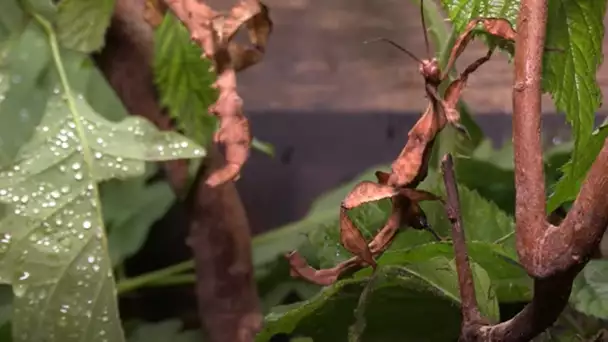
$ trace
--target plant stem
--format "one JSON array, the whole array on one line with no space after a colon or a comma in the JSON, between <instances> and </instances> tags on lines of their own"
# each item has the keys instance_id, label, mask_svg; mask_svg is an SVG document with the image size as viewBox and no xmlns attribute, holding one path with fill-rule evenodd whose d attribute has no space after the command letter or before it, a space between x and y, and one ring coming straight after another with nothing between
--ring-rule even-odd
<instances>
[{"instance_id":1,"label":"plant stem","mask_svg":"<svg viewBox=\"0 0 608 342\"><path fill-rule=\"evenodd\" d=\"M196 275L193 273L188 273L186 274L182 274L176 275L161 279L152 283L149 283L148 286L153 287L175 286L192 284L196 284Z\"/></svg>"},{"instance_id":2,"label":"plant stem","mask_svg":"<svg viewBox=\"0 0 608 342\"><path fill-rule=\"evenodd\" d=\"M192 259L184 262L167 267L162 269L147 273L131 278L122 280L116 284L118 295L126 293L151 284L166 284L167 280L168 279L180 273L193 269L194 265Z\"/></svg>"}]
</instances>

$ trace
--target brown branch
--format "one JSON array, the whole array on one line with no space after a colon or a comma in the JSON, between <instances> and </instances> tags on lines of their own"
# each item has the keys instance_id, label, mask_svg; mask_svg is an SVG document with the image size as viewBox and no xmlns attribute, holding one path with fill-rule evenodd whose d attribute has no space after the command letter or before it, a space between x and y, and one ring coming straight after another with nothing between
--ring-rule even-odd
<instances>
[{"instance_id":1,"label":"brown branch","mask_svg":"<svg viewBox=\"0 0 608 342\"><path fill-rule=\"evenodd\" d=\"M106 44L103 50L95 56L95 61L129 113L136 113L145 117L162 130L172 130L173 128L168 117L164 115L163 110L156 99L156 91L153 79L152 69L148 66L152 65L153 57L153 31L144 20L144 0L129 1L123 0L117 0L111 26L106 35ZM163 169L170 185L178 197L185 194L188 175L188 160L175 160L161 163Z\"/></svg>"},{"instance_id":2,"label":"brown branch","mask_svg":"<svg viewBox=\"0 0 608 342\"><path fill-rule=\"evenodd\" d=\"M193 252L197 276L196 291L201 322L209 336L211 342L250 342L260 327L262 319L254 281L251 257L250 231L244 210L234 184L230 182L212 189L205 185L204 179L209 170L216 170L223 165L223 157L215 146L211 146L187 200L189 209L188 216L190 231L188 242ZM157 100L151 69L153 48L152 44L153 31L144 18L144 0L118 0L104 50L95 59L129 112L142 115L162 129L172 129L170 121L164 114ZM165 162L168 179L177 195L183 194L188 173L185 161Z\"/></svg>"},{"instance_id":3,"label":"brown branch","mask_svg":"<svg viewBox=\"0 0 608 342\"><path fill-rule=\"evenodd\" d=\"M541 91L542 59L544 47L547 18L547 0L522 0L517 23L518 36L515 43L515 72L513 88L513 134L516 198L516 210L515 210L517 249L520 261L531 276L539 275L543 260L539 260L538 255L535 251L539 243L539 238L543 236L549 226L546 221L545 198L545 184L543 166L540 129L541 117Z\"/></svg>"},{"instance_id":4,"label":"brown branch","mask_svg":"<svg viewBox=\"0 0 608 342\"><path fill-rule=\"evenodd\" d=\"M534 296L531 302L511 320L495 325L480 326L469 333L464 341L529 341L552 325L568 303L573 280L597 250L608 223L608 140L604 145L587 176L573 206L559 226L547 223L545 208L545 196L542 154L540 142L541 90L541 75L548 6L546 0L522 0L518 20L518 33L515 46L515 77L513 89L514 116L513 121L513 137L515 153L516 211L517 248L520 261L534 280Z\"/></svg>"},{"instance_id":5,"label":"brown branch","mask_svg":"<svg viewBox=\"0 0 608 342\"><path fill-rule=\"evenodd\" d=\"M251 252L251 237L246 213L239 198L238 193L233 183L226 183L211 189L204 181L208 174L224 167L223 159L217 148L212 146L208 156L199 170L192 189L187 200L190 220L190 234L186 242L193 249L197 281L196 290L199 310L211 342L231 341L240 342L251 342L261 327L262 321L253 271Z\"/></svg>"},{"instance_id":6,"label":"brown branch","mask_svg":"<svg viewBox=\"0 0 608 342\"><path fill-rule=\"evenodd\" d=\"M461 310L463 319L461 335L467 336L470 329L487 322L483 321L476 301L473 275L470 267L460 209L460 203L453 163L452 156L448 153L443 159L441 165L446 191L446 212L452 226L452 235L461 301Z\"/></svg>"}]
</instances>

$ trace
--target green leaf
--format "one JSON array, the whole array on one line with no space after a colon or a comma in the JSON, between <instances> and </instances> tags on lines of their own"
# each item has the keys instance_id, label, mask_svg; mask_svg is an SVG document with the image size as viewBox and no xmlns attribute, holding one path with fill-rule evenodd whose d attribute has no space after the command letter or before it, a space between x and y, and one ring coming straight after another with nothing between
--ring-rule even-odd
<instances>
[{"instance_id":1,"label":"green leaf","mask_svg":"<svg viewBox=\"0 0 608 342\"><path fill-rule=\"evenodd\" d=\"M417 341L445 341L458 337L460 321L458 284L455 269L448 258L439 257L429 260L409 263L404 259L404 266L385 266L378 269L377 280L364 305L365 328L362 337L362 341L394 341L398 340ZM323 290L316 296L307 301L288 306L279 307L267 316L264 330L256 337L256 342L269 341L272 336L279 333L288 333L310 337L315 341L347 341L349 327L354 321L353 311L357 305L358 299L368 281L367 278L354 278L341 281ZM476 283L480 291L480 308L492 319L498 319L498 306L487 277L481 268L474 266ZM436 321L442 322L442 329L437 329Z\"/></svg>"},{"instance_id":2,"label":"green leaf","mask_svg":"<svg viewBox=\"0 0 608 342\"><path fill-rule=\"evenodd\" d=\"M208 107L216 100L217 92L210 86L215 80L215 74L210 71L211 64L208 60L201 58L202 52L200 48L192 43L188 31L172 13L167 13L162 23L156 30L154 40L155 47L154 64L155 81L159 89L161 103L168 109L170 114L176 121L179 127L188 136L202 144L206 144L211 138L216 126L216 118L208 114Z\"/></svg>"},{"instance_id":3,"label":"green leaf","mask_svg":"<svg viewBox=\"0 0 608 342\"><path fill-rule=\"evenodd\" d=\"M203 340L200 332L196 330L183 331L183 323L178 320L167 320L156 323L144 323L138 324L134 331L128 338L128 342L169 342L167 341L176 342L203 342Z\"/></svg>"},{"instance_id":4,"label":"green leaf","mask_svg":"<svg viewBox=\"0 0 608 342\"><path fill-rule=\"evenodd\" d=\"M296 222L288 224L270 232L261 234L253 238L253 244L255 247L253 251L253 261L254 265L259 265L271 262L285 253L297 249L307 241L307 237L309 232L317 230L322 226L337 220L339 212L339 205L346 195L351 191L355 184L363 180L375 180L374 172L377 170L386 169L386 166L377 166L365 171L352 181L340 186L335 189L324 194L314 201L307 215L302 219Z\"/></svg>"},{"instance_id":5,"label":"green leaf","mask_svg":"<svg viewBox=\"0 0 608 342\"><path fill-rule=\"evenodd\" d=\"M11 315L12 317L13 296L13 292L10 286L4 285L0 285L0 328L0 341L4 341L3 334L4 326L10 325Z\"/></svg>"},{"instance_id":6,"label":"green leaf","mask_svg":"<svg viewBox=\"0 0 608 342\"><path fill-rule=\"evenodd\" d=\"M500 209L497 205L484 199L477 191L471 190L464 186L459 184L458 186L463 224L467 241L477 241L491 243L497 243L501 240L506 253L516 259L515 245L503 241L506 239L514 234L515 226L513 218ZM447 236L451 234L451 225L446 215L445 210L441 204L436 202L425 202L420 205L426 213L429 224L442 236ZM445 191L443 185L435 184L434 187L429 187L428 190L446 199Z\"/></svg>"},{"instance_id":7,"label":"green leaf","mask_svg":"<svg viewBox=\"0 0 608 342\"><path fill-rule=\"evenodd\" d=\"M573 156L561 169L564 174L555 185L553 194L549 198L547 205L547 211L551 212L564 203L574 200L578 193L583 181L601 149L608 134L608 126L603 126L596 131L580 148L584 153L578 155L576 162Z\"/></svg>"},{"instance_id":8,"label":"green leaf","mask_svg":"<svg viewBox=\"0 0 608 342\"><path fill-rule=\"evenodd\" d=\"M605 323L598 319L584 315L567 306L562 312L554 324L531 341L536 342L578 342L599 341L603 340L598 333L603 333L605 338Z\"/></svg>"},{"instance_id":9,"label":"green leaf","mask_svg":"<svg viewBox=\"0 0 608 342\"><path fill-rule=\"evenodd\" d=\"M19 3L15 0L3 0L2 7L2 11L0 11L0 26L6 30L6 33L12 32L20 30L25 22L25 14L22 10Z\"/></svg>"},{"instance_id":10,"label":"green leaf","mask_svg":"<svg viewBox=\"0 0 608 342\"><path fill-rule=\"evenodd\" d=\"M570 304L577 310L585 314L603 319L608 319L608 260L591 260L585 267L577 277L573 284L573 289L570 298Z\"/></svg>"},{"instance_id":11,"label":"green leaf","mask_svg":"<svg viewBox=\"0 0 608 342\"><path fill-rule=\"evenodd\" d=\"M124 341L117 308L115 285L108 253L98 188L98 182L115 178L124 179L142 174L146 161L155 161L198 157L204 154L203 149L187 139L173 132L161 133L148 121L133 116L118 123L111 122L99 116L89 105L83 96L73 91L67 77L62 53L49 23L36 15L37 20L49 35L45 45L51 47L53 62L48 68L42 83L46 85L48 101L43 102L45 113L29 141L22 146L9 167L4 167L0 173L0 201L6 204L0 224L0 282L12 284L14 293L13 335L21 340L70 341Z\"/></svg>"},{"instance_id":12,"label":"green leaf","mask_svg":"<svg viewBox=\"0 0 608 342\"><path fill-rule=\"evenodd\" d=\"M459 190L465 235L469 245L471 259L483 266L497 285L501 300L513 302L530 299L531 283L525 272L518 264L514 241L514 223L513 218L500 209L497 205L483 198L478 192L459 184ZM338 214L334 210L325 218L325 222L318 221L308 235L309 244L300 246L299 250L304 254L312 265L324 268L331 267L353 256L340 245ZM349 212L349 216L361 231L368 240L386 222L391 209L387 200L365 204ZM388 257L393 253L399 254L405 251L421 247L433 241L432 236L427 232L408 229L399 233L385 254L379 261L392 260L385 265L399 264L399 260ZM441 204L436 202L423 202L421 205L426 214L428 222L434 230L443 236L451 236L451 225ZM445 198L445 191L439 174L431 171L420 187ZM347 189L341 188L325 196L324 200L319 202L331 208L330 202L337 201L345 196L341 192ZM447 245L441 248L433 249L433 253L426 255L427 259L437 255L452 255L452 247ZM332 204L334 208L339 207L339 203Z\"/></svg>"},{"instance_id":13,"label":"green leaf","mask_svg":"<svg viewBox=\"0 0 608 342\"><path fill-rule=\"evenodd\" d=\"M474 241L469 241L467 244L468 253L471 260L483 268L489 276L500 302L523 302L531 299L532 291L532 282L523 268L504 248L497 244ZM408 248L395 248L388 251L377 261L381 265L398 265L404 262L421 262L438 256L442 256L450 258L454 257L453 246L449 243L442 243L432 242ZM360 275L367 275L370 270L364 270L359 272Z\"/></svg>"},{"instance_id":14,"label":"green leaf","mask_svg":"<svg viewBox=\"0 0 608 342\"><path fill-rule=\"evenodd\" d=\"M458 182L470 189L475 191L486 200L491 201L498 206L501 210L510 215L514 215L515 194L514 175L513 169L507 170L499 167L489 162L473 158L457 158L455 165L456 173ZM481 169L483 172L483 177L478 176Z\"/></svg>"},{"instance_id":15,"label":"green leaf","mask_svg":"<svg viewBox=\"0 0 608 342\"><path fill-rule=\"evenodd\" d=\"M565 112L567 120L573 126L574 146L571 162L564 169L564 178L559 181L556 190L557 195L552 198L550 208L554 208L565 201L571 194L570 188L581 184L573 183L585 175L590 166L589 159L594 159L597 154L590 147L594 125L595 114L602 101L602 95L596 79L597 71L603 59L602 48L604 33L603 20L606 9L606 0L582 1L550 1L546 43L547 47L563 49L563 52L548 52L543 55L543 89L551 94L557 110Z\"/></svg>"},{"instance_id":16,"label":"green leaf","mask_svg":"<svg viewBox=\"0 0 608 342\"><path fill-rule=\"evenodd\" d=\"M208 107L217 99L217 91L211 87L216 77L215 73L210 71L211 63L206 59L201 58L202 54L201 48L191 42L189 33L183 25L172 13L168 12L160 26L156 30L154 40L155 49L154 62L154 69L155 81L159 90L161 104L168 109L170 116L176 120L178 128L183 131L185 135L204 145L210 142L217 125L217 118L208 113ZM274 147L270 144L253 137L252 148L270 156L274 156Z\"/></svg>"},{"instance_id":17,"label":"green leaf","mask_svg":"<svg viewBox=\"0 0 608 342\"><path fill-rule=\"evenodd\" d=\"M153 223L163 217L175 199L175 195L166 181L161 181L146 185L146 177L141 176L123 181L113 180L103 184L100 190L104 219L109 231L108 242L109 251L113 266L120 264L127 258L136 254L143 245Z\"/></svg>"},{"instance_id":18,"label":"green leaf","mask_svg":"<svg viewBox=\"0 0 608 342\"><path fill-rule=\"evenodd\" d=\"M453 24L453 29L458 32L462 32L471 19L482 17L490 17L503 18L509 20L514 27L517 15L519 11L519 0L503 0L499 1L483 0L476 0L472 1L462 0L441 0L441 4L446 11Z\"/></svg>"},{"instance_id":19,"label":"green leaf","mask_svg":"<svg viewBox=\"0 0 608 342\"><path fill-rule=\"evenodd\" d=\"M558 182L548 205L548 211L552 211L560 205L574 198L580 186L580 182L584 177L597 154L595 147L598 139L605 137L605 132L601 131L592 136L595 114L601 103L602 97L596 78L597 70L603 59L602 44L604 33L603 20L606 9L606 0L589 1L582 3L575 1L555 1L549 1L549 9L545 47L564 51L547 51L543 58L543 90L551 94L558 111L565 112L567 120L573 126L574 144L571 161L563 167L564 176ZM513 0L498 1L480 0L473 1L457 0L442 0L443 7L447 10L449 18L453 21L455 30L461 33L469 20L478 17L500 17L509 20L514 26L519 7L519 1Z\"/></svg>"},{"instance_id":20,"label":"green leaf","mask_svg":"<svg viewBox=\"0 0 608 342\"><path fill-rule=\"evenodd\" d=\"M267 154L269 156L274 157L275 155L275 149L273 145L267 142L262 141L254 137L252 140L252 146L253 148L258 150L263 153Z\"/></svg>"},{"instance_id":21,"label":"green leaf","mask_svg":"<svg viewBox=\"0 0 608 342\"><path fill-rule=\"evenodd\" d=\"M62 45L68 48L87 53L99 51L104 45L106 31L109 26L112 13L114 8L115 0L61 0L58 7L58 15L56 24L58 36Z\"/></svg>"},{"instance_id":22,"label":"green leaf","mask_svg":"<svg viewBox=\"0 0 608 342\"><path fill-rule=\"evenodd\" d=\"M2 120L0 127L0 166L6 166L11 162L20 147L30 139L36 126L40 121L44 112L44 108L52 86L47 81L51 63L51 54L46 37L40 28L35 23L30 22L23 33L19 35L19 39L9 51L5 61L5 66L0 75L0 116Z\"/></svg>"}]
</instances>

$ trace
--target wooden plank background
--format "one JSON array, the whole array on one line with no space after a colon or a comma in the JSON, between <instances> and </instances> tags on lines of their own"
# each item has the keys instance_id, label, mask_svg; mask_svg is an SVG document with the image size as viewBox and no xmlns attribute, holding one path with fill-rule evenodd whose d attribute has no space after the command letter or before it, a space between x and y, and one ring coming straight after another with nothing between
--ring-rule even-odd
<instances>
[{"instance_id":1,"label":"wooden plank background","mask_svg":"<svg viewBox=\"0 0 608 342\"><path fill-rule=\"evenodd\" d=\"M422 57L425 51L418 9L413 1L401 0L267 0L275 24L275 28L265 61L241 74L240 88L248 109L258 111L267 109L280 110L308 110L341 113L365 112L378 110L385 111L409 112L423 110L426 105L422 87L422 79L417 70L417 64L395 49L387 45L362 45L363 40L380 36L392 38ZM464 97L476 113L511 113L511 97L512 67L500 53L470 78L469 85ZM460 68L484 54L485 50L481 43L473 44L466 51L458 64ZM608 68L604 64L599 71L598 80L603 90L608 88ZM547 96L543 103L544 112L555 112L551 99Z\"/></svg>"}]
</instances>

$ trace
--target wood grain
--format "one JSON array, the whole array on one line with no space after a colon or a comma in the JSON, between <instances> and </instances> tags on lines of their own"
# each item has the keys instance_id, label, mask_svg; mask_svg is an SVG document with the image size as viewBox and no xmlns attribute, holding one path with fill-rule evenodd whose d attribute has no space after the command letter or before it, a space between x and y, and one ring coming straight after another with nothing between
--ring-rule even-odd
<instances>
[{"instance_id":1,"label":"wood grain","mask_svg":"<svg viewBox=\"0 0 608 342\"><path fill-rule=\"evenodd\" d=\"M423 111L427 104L423 90L423 80L417 69L417 64L398 51L387 45L362 45L363 40L380 36L391 38L406 46L420 56L424 56L424 43L418 10L412 1L384 0L380 1L358 0L338 0L330 1L308 0L267 0L275 26L265 58L262 63L240 74L240 85L246 108L250 110L279 109L304 110L319 110L335 112L353 112L374 110L405 111ZM505 56L498 54L469 79L469 86L463 97L477 113L511 113L511 90L513 71ZM459 68L484 55L485 49L481 43L474 42L465 52L458 63ZM608 68L604 65L600 70L598 79L603 91L608 88ZM543 96L543 112L555 112L554 106L549 96Z\"/></svg>"}]
</instances>

